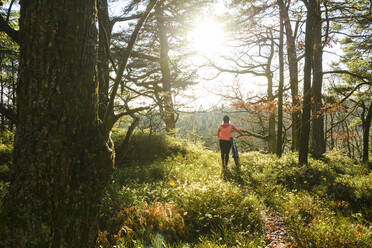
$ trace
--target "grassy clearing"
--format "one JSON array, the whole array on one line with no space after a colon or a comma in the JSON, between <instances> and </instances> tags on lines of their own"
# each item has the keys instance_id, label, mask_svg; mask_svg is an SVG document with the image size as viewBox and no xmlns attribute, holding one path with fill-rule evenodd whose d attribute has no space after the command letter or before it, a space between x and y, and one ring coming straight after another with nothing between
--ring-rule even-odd
<instances>
[{"instance_id":1,"label":"grassy clearing","mask_svg":"<svg viewBox=\"0 0 372 248\"><path fill-rule=\"evenodd\" d=\"M222 179L218 154L204 149L202 146L169 137L163 138L151 137L156 143L155 153L160 150L166 150L166 146L171 146L169 156L155 156L152 152L151 142L142 136L142 143L149 147L145 149L147 154L144 163L136 162L131 164L119 165L112 178L112 183L107 190L106 195L101 207L99 246L108 247L174 247L263 247L263 223L260 216L260 210L264 207L254 192L243 193L238 185Z\"/></svg>"}]
</instances>

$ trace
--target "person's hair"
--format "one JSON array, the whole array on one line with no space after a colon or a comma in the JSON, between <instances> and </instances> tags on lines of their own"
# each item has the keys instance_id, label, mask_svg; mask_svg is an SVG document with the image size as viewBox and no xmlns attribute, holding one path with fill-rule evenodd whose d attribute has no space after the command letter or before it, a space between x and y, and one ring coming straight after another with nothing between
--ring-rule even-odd
<instances>
[{"instance_id":1,"label":"person's hair","mask_svg":"<svg viewBox=\"0 0 372 248\"><path fill-rule=\"evenodd\" d=\"M226 123L228 123L230 119L226 114L223 118L223 121Z\"/></svg>"}]
</instances>

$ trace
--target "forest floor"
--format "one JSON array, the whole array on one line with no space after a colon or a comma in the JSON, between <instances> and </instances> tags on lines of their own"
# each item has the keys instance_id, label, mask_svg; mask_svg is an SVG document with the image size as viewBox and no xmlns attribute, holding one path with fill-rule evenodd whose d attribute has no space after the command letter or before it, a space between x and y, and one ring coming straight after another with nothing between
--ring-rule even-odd
<instances>
[{"instance_id":1,"label":"forest floor","mask_svg":"<svg viewBox=\"0 0 372 248\"><path fill-rule=\"evenodd\" d=\"M102 248L241 248L272 248L289 247L312 248L372 248L372 174L371 165L363 165L343 155L341 151L332 151L326 154L323 160L315 160L310 157L308 166L298 166L297 153L286 153L279 159L275 155L256 152L240 153L241 170L238 172L231 159L228 177L221 176L220 153L205 149L202 145L169 136L137 134L132 139L132 145L124 161L118 161L100 207L97 247ZM126 136L121 133L114 133L114 142L119 143ZM1 192L6 192L7 184L0 181ZM1 193L0 204L4 194Z\"/></svg>"},{"instance_id":2,"label":"forest floor","mask_svg":"<svg viewBox=\"0 0 372 248\"><path fill-rule=\"evenodd\" d=\"M224 248L242 247L249 248L313 247L332 248L338 247L351 248L372 248L372 230L371 226L372 208L372 173L370 167L356 163L338 151L329 152L323 161L310 159L309 166L298 166L296 153L285 153L281 159L273 155L256 152L241 153L241 169L239 173L235 170L234 161L230 162L230 172L226 178L221 175L220 156L219 154L187 141L169 137L153 137L149 140L143 136L133 139L136 150L128 154L128 161L135 161L130 164L119 165L113 176L112 183L108 189L102 207L100 218L100 235L97 243L98 247L123 247ZM137 154L144 154L140 161Z\"/></svg>"}]
</instances>

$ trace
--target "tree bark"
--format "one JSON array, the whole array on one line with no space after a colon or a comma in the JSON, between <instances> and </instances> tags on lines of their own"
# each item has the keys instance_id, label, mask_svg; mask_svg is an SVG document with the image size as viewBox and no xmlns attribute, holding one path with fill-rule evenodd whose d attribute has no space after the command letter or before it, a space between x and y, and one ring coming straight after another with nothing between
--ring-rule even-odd
<instances>
[{"instance_id":1,"label":"tree bark","mask_svg":"<svg viewBox=\"0 0 372 248\"><path fill-rule=\"evenodd\" d=\"M311 76L313 48L313 44L312 33L314 21L314 9L313 11L314 0L309 0L307 7L306 29L305 32L305 57L303 91L303 101L302 110L303 110L301 122L300 144L299 149L299 165L308 164L309 141L310 127L311 101Z\"/></svg>"},{"instance_id":2,"label":"tree bark","mask_svg":"<svg viewBox=\"0 0 372 248\"><path fill-rule=\"evenodd\" d=\"M97 67L98 71L99 95L99 115L100 119L103 119L109 100L109 71L110 49L111 38L112 26L109 17L107 0L98 0L98 11L99 33L98 60Z\"/></svg>"},{"instance_id":3,"label":"tree bark","mask_svg":"<svg viewBox=\"0 0 372 248\"><path fill-rule=\"evenodd\" d=\"M173 133L175 128L176 121L171 89L171 78L168 53L169 51L167 34L166 33L166 28L163 14L163 10L160 4L156 8L156 19L158 28L158 32L160 43L160 65L162 74L162 78L163 110L163 115L162 117L165 123L167 133Z\"/></svg>"},{"instance_id":4,"label":"tree bark","mask_svg":"<svg viewBox=\"0 0 372 248\"><path fill-rule=\"evenodd\" d=\"M309 2L314 1L314 23L312 35L313 39L313 77L312 94L313 98L312 111L312 133L311 152L314 158L321 158L326 150L326 146L324 136L324 120L322 98L322 80L323 76L322 63L322 43L321 39L322 33L321 21L320 0L313 0Z\"/></svg>"},{"instance_id":5,"label":"tree bark","mask_svg":"<svg viewBox=\"0 0 372 248\"><path fill-rule=\"evenodd\" d=\"M270 34L270 39L271 43L270 48L270 55L269 55L266 67L265 74L268 81L268 87L267 92L268 96L268 100L270 103L270 106L268 110L269 112L269 136L268 140L269 148L269 152L274 153L276 152L276 141L275 120L275 112L274 105L271 105L272 104L274 100L273 91L273 77L271 69L271 65L272 59L274 55L274 42L272 34Z\"/></svg>"},{"instance_id":6,"label":"tree bark","mask_svg":"<svg viewBox=\"0 0 372 248\"><path fill-rule=\"evenodd\" d=\"M279 77L278 98L278 120L277 135L277 139L276 152L278 157L282 157L283 132L283 100L284 78L284 62L283 43L284 33L283 18L281 14L280 17L280 26L279 47Z\"/></svg>"},{"instance_id":7,"label":"tree bark","mask_svg":"<svg viewBox=\"0 0 372 248\"><path fill-rule=\"evenodd\" d=\"M362 117L363 135L363 155L362 159L363 163L368 163L369 161L369 136L371 123L372 117L372 104L371 102L367 112L367 116L363 117L365 116Z\"/></svg>"},{"instance_id":8,"label":"tree bark","mask_svg":"<svg viewBox=\"0 0 372 248\"><path fill-rule=\"evenodd\" d=\"M277 0L280 10L280 14L283 18L286 32L287 44L287 49L289 68L291 93L292 103L292 150L297 151L299 146L300 122L300 112L299 108L300 106L299 102L298 87L298 70L297 55L295 43L295 38L293 34L291 26L287 8L282 0Z\"/></svg>"},{"instance_id":9,"label":"tree bark","mask_svg":"<svg viewBox=\"0 0 372 248\"><path fill-rule=\"evenodd\" d=\"M11 184L2 209L0 237L0 247L94 247L97 234L97 221L98 207L113 164L112 152L108 146L107 134L103 133L98 118L98 104L96 72L97 55L96 0L75 1L71 0L37 1L21 1L20 33L22 42L18 85L17 90L17 125L15 138L14 159L11 175Z\"/></svg>"}]
</instances>

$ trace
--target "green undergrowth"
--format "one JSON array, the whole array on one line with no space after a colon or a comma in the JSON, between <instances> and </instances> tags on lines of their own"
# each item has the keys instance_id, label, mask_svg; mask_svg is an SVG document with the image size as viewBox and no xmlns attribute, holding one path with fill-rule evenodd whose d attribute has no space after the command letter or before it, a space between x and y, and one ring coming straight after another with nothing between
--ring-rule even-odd
<instances>
[{"instance_id":1,"label":"green undergrowth","mask_svg":"<svg viewBox=\"0 0 372 248\"><path fill-rule=\"evenodd\" d=\"M286 153L279 159L274 155L252 152L241 154L241 181L229 176L227 180L222 179L219 154L205 149L201 146L176 138L159 136L155 138L141 136L142 143L136 143L138 147L137 159L130 163L126 162L115 171L101 207L100 226L100 234L97 243L99 247L264 247L263 223L260 214L266 205L279 212L282 216L293 239L292 247L346 247L371 247L372 172L368 167L357 163L346 157L339 151L333 151L325 155L324 161L311 159L308 166L298 166L297 153ZM151 151L151 141L155 141L156 147ZM147 152L142 162L140 154ZM131 156L135 154L134 149Z\"/></svg>"},{"instance_id":2,"label":"green undergrowth","mask_svg":"<svg viewBox=\"0 0 372 248\"><path fill-rule=\"evenodd\" d=\"M242 158L242 178L259 196L266 204L275 209L285 218L287 229L296 242L297 247L346 247L371 247L372 235L371 223L372 217L372 174L370 169L364 165L358 164L338 151L332 151L326 155L324 161L310 159L309 165L299 167L297 161L297 153L288 153L279 159L272 155L266 155L256 152L244 154Z\"/></svg>"},{"instance_id":3,"label":"green undergrowth","mask_svg":"<svg viewBox=\"0 0 372 248\"><path fill-rule=\"evenodd\" d=\"M263 237L263 223L260 216L260 212L263 206L254 192L243 193L238 184L222 179L219 158L217 153L204 149L201 145L193 144L186 141L171 137L158 138L162 147L153 148L165 151L170 147L168 156L148 156L142 162L140 153L136 161L116 169L112 177L112 182L107 189L101 208L100 219L100 230L97 242L97 247L221 247L262 247L264 242ZM147 153L152 153L150 141L142 143L147 147ZM137 150L145 151L144 147Z\"/></svg>"},{"instance_id":4,"label":"green undergrowth","mask_svg":"<svg viewBox=\"0 0 372 248\"><path fill-rule=\"evenodd\" d=\"M208 150L197 144L173 137L160 135L134 134L128 152L117 164L100 206L99 214L97 247L153 247L196 248L265 247L264 223L260 214L263 209L275 209L284 219L288 233L294 238L291 247L312 248L331 248L335 247L352 248L372 247L372 172L368 166L357 163L336 150L326 154L323 160L310 159L308 166L298 166L297 153L285 153L281 159L274 155L252 152L241 154L241 174L239 178L232 166L226 180L222 178L219 153ZM12 165L11 157L13 140L11 133L3 133L0 137L0 204L8 188L9 170ZM126 133L115 129L113 136L115 147L119 147Z\"/></svg>"}]
</instances>

